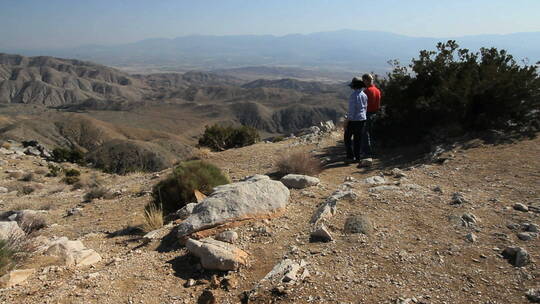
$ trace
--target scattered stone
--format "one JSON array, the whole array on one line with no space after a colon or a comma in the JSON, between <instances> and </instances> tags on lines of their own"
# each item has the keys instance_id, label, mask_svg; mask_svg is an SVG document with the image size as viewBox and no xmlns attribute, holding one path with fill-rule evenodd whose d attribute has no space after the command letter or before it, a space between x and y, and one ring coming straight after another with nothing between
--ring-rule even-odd
<instances>
[{"instance_id":1,"label":"scattered stone","mask_svg":"<svg viewBox=\"0 0 540 304\"><path fill-rule=\"evenodd\" d=\"M190 216L193 212L194 208L196 207L198 203L188 203L183 207L175 212L176 218L183 220L184 220Z\"/></svg>"},{"instance_id":2,"label":"scattered stone","mask_svg":"<svg viewBox=\"0 0 540 304\"><path fill-rule=\"evenodd\" d=\"M476 242L477 238L477 236L476 235L472 233L468 233L466 236L467 241L471 242L472 243Z\"/></svg>"},{"instance_id":3,"label":"scattered stone","mask_svg":"<svg viewBox=\"0 0 540 304\"><path fill-rule=\"evenodd\" d=\"M368 191L372 193L376 192L389 191L395 191L400 190L400 187L393 185L380 185L382 186L378 186L370 188Z\"/></svg>"},{"instance_id":4,"label":"scattered stone","mask_svg":"<svg viewBox=\"0 0 540 304\"><path fill-rule=\"evenodd\" d=\"M9 190L8 189L4 187L0 187L0 194L3 194L8 193Z\"/></svg>"},{"instance_id":5,"label":"scattered stone","mask_svg":"<svg viewBox=\"0 0 540 304\"><path fill-rule=\"evenodd\" d=\"M56 256L60 258L64 265L69 266L75 266L79 267L92 265L98 262L102 259L100 255L92 249L87 249L81 241L71 241L66 238L67 237L63 237L51 242L47 249L45 251L45 255Z\"/></svg>"},{"instance_id":6,"label":"scattered stone","mask_svg":"<svg viewBox=\"0 0 540 304\"><path fill-rule=\"evenodd\" d=\"M518 224L512 223L510 223L506 225L507 228L512 230L516 230L520 228L520 225Z\"/></svg>"},{"instance_id":7,"label":"scattered stone","mask_svg":"<svg viewBox=\"0 0 540 304\"><path fill-rule=\"evenodd\" d=\"M537 224L529 223L524 223L522 227L523 227L523 230L529 232L533 232L537 233L540 232L540 229L538 225Z\"/></svg>"},{"instance_id":8,"label":"scattered stone","mask_svg":"<svg viewBox=\"0 0 540 304\"><path fill-rule=\"evenodd\" d=\"M336 190L332 195L328 197L325 201L315 212L312 217L310 223L314 224L318 223L320 220L325 219L332 216L336 213L338 201L343 199L354 200L357 198L357 194L351 190L346 191L340 190Z\"/></svg>"},{"instance_id":9,"label":"scattered stone","mask_svg":"<svg viewBox=\"0 0 540 304\"><path fill-rule=\"evenodd\" d=\"M375 185L385 184L386 182L386 180L381 176L373 176L365 179L364 181L366 184Z\"/></svg>"},{"instance_id":10,"label":"scattered stone","mask_svg":"<svg viewBox=\"0 0 540 304\"><path fill-rule=\"evenodd\" d=\"M248 254L242 250L227 243L215 240L210 238L200 240L188 239L186 243L186 247L190 253L196 256L201 260L201 264L205 269L226 271L237 270L242 265L246 265Z\"/></svg>"},{"instance_id":11,"label":"scattered stone","mask_svg":"<svg viewBox=\"0 0 540 304\"><path fill-rule=\"evenodd\" d=\"M216 236L216 238L217 240L233 244L238 240L238 233L234 231L224 231L220 233Z\"/></svg>"},{"instance_id":12,"label":"scattered stone","mask_svg":"<svg viewBox=\"0 0 540 304\"><path fill-rule=\"evenodd\" d=\"M475 226L478 222L479 221L477 217L474 214L470 213L464 213L461 217L462 225L466 227L471 227Z\"/></svg>"},{"instance_id":13,"label":"scattered stone","mask_svg":"<svg viewBox=\"0 0 540 304\"><path fill-rule=\"evenodd\" d=\"M538 238L538 234L534 232L521 232L517 234L517 236L520 240L524 241L528 241L536 238L537 236Z\"/></svg>"},{"instance_id":14,"label":"scattered stone","mask_svg":"<svg viewBox=\"0 0 540 304\"><path fill-rule=\"evenodd\" d=\"M281 178L280 180L285 186L289 188L302 189L307 187L319 185L320 181L318 178L305 175L295 174L288 174Z\"/></svg>"},{"instance_id":15,"label":"scattered stone","mask_svg":"<svg viewBox=\"0 0 540 304\"><path fill-rule=\"evenodd\" d=\"M271 180L268 176L262 175L256 175L246 180L241 182L219 186L215 188L213 193L194 208L192 214L184 221L176 227L176 234L178 238L182 239L193 233L198 231L215 227L237 221L242 221L259 218L270 217L279 212L283 211L288 203L290 194L289 190L281 182Z\"/></svg>"},{"instance_id":16,"label":"scattered stone","mask_svg":"<svg viewBox=\"0 0 540 304\"><path fill-rule=\"evenodd\" d=\"M344 231L347 233L360 233L368 235L373 231L373 226L372 222L369 217L368 217L364 215L355 215L347 218L347 219L344 226Z\"/></svg>"},{"instance_id":17,"label":"scattered stone","mask_svg":"<svg viewBox=\"0 0 540 304\"><path fill-rule=\"evenodd\" d=\"M398 168L395 168L391 170L391 174L395 177L398 178L407 177L407 176L403 171Z\"/></svg>"},{"instance_id":18,"label":"scattered stone","mask_svg":"<svg viewBox=\"0 0 540 304\"><path fill-rule=\"evenodd\" d=\"M516 267L521 267L525 266L530 263L530 256L528 252L524 249L520 247L512 247L512 246L504 249L502 253L502 256L509 261L509 263Z\"/></svg>"},{"instance_id":19,"label":"scattered stone","mask_svg":"<svg viewBox=\"0 0 540 304\"><path fill-rule=\"evenodd\" d=\"M321 224L321 225L317 227L311 232L310 237L310 241L315 242L320 241L325 242L329 242L333 241L333 236L324 224Z\"/></svg>"},{"instance_id":20,"label":"scattered stone","mask_svg":"<svg viewBox=\"0 0 540 304\"><path fill-rule=\"evenodd\" d=\"M450 203L451 205L462 204L468 203L468 200L465 198L463 194L459 192L455 192L452 196L452 199Z\"/></svg>"},{"instance_id":21,"label":"scattered stone","mask_svg":"<svg viewBox=\"0 0 540 304\"><path fill-rule=\"evenodd\" d=\"M354 183L358 181L353 177L351 176L347 176L344 181L346 182L350 182Z\"/></svg>"},{"instance_id":22,"label":"scattered stone","mask_svg":"<svg viewBox=\"0 0 540 304\"><path fill-rule=\"evenodd\" d=\"M540 303L540 288L536 289L529 289L526 293L527 298L530 302L535 303Z\"/></svg>"},{"instance_id":23,"label":"scattered stone","mask_svg":"<svg viewBox=\"0 0 540 304\"><path fill-rule=\"evenodd\" d=\"M69 216L82 215L82 213L83 209L79 207L73 207L75 208L71 208L67 210L66 216Z\"/></svg>"},{"instance_id":24,"label":"scattered stone","mask_svg":"<svg viewBox=\"0 0 540 304\"><path fill-rule=\"evenodd\" d=\"M371 158L367 158L365 159L361 159L359 163L359 167L371 167L373 164L373 159Z\"/></svg>"},{"instance_id":25,"label":"scattered stone","mask_svg":"<svg viewBox=\"0 0 540 304\"><path fill-rule=\"evenodd\" d=\"M284 283L295 281L301 277L304 273L298 278L298 274L302 268L306 266L304 260L299 263L294 261L290 259L285 259L281 261L281 262L274 266L272 270L262 279L260 283L269 282L272 284L278 284L284 282Z\"/></svg>"},{"instance_id":26,"label":"scattered stone","mask_svg":"<svg viewBox=\"0 0 540 304\"><path fill-rule=\"evenodd\" d=\"M17 270L14 270L0 277L0 286L3 288L9 288L22 283L26 281L35 271L35 269L21 269Z\"/></svg>"},{"instance_id":27,"label":"scattered stone","mask_svg":"<svg viewBox=\"0 0 540 304\"><path fill-rule=\"evenodd\" d=\"M517 203L513 205L513 209L518 211L527 212L529 211L529 208L525 205L521 203Z\"/></svg>"},{"instance_id":28,"label":"scattered stone","mask_svg":"<svg viewBox=\"0 0 540 304\"><path fill-rule=\"evenodd\" d=\"M193 279L191 278L189 279L185 282L184 287L188 288L196 285L196 281Z\"/></svg>"}]
</instances>

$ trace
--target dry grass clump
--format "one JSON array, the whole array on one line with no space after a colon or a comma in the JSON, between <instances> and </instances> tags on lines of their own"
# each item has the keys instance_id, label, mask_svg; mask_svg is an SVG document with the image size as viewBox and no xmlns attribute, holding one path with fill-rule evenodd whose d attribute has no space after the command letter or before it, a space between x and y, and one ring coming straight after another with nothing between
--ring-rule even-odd
<instances>
[{"instance_id":1,"label":"dry grass clump","mask_svg":"<svg viewBox=\"0 0 540 304\"><path fill-rule=\"evenodd\" d=\"M10 233L7 239L4 240L0 239L0 277L6 273L19 265L34 251L35 251L35 247L31 240L26 235L22 235L17 233Z\"/></svg>"},{"instance_id":2,"label":"dry grass clump","mask_svg":"<svg viewBox=\"0 0 540 304\"><path fill-rule=\"evenodd\" d=\"M287 154L282 156L279 160L277 164L277 168L279 173L283 175L292 174L316 175L322 172L322 166L320 161L309 153L304 151L300 151Z\"/></svg>"},{"instance_id":3,"label":"dry grass clump","mask_svg":"<svg viewBox=\"0 0 540 304\"><path fill-rule=\"evenodd\" d=\"M26 173L28 174L24 174L20 180L25 182L29 182L37 180L36 179L36 178L34 174L35 173Z\"/></svg>"},{"instance_id":4,"label":"dry grass clump","mask_svg":"<svg viewBox=\"0 0 540 304\"><path fill-rule=\"evenodd\" d=\"M37 231L46 227L47 227L47 222L44 216L40 214L30 213L25 213L19 221L18 219L18 221L20 228L28 234Z\"/></svg>"},{"instance_id":5,"label":"dry grass clump","mask_svg":"<svg viewBox=\"0 0 540 304\"><path fill-rule=\"evenodd\" d=\"M40 169L36 169L34 172L35 174L40 175L45 175L49 172L48 171L42 168L38 168Z\"/></svg>"},{"instance_id":6,"label":"dry grass clump","mask_svg":"<svg viewBox=\"0 0 540 304\"><path fill-rule=\"evenodd\" d=\"M144 222L142 226L143 230L147 232L155 230L160 228L163 227L164 221L162 208L157 206L156 205L151 203L146 206L144 212L143 216L144 218Z\"/></svg>"},{"instance_id":7,"label":"dry grass clump","mask_svg":"<svg viewBox=\"0 0 540 304\"><path fill-rule=\"evenodd\" d=\"M23 195L28 195L32 193L33 193L36 189L37 188L31 185L26 185L22 187L22 188L19 192Z\"/></svg>"},{"instance_id":8,"label":"dry grass clump","mask_svg":"<svg viewBox=\"0 0 540 304\"><path fill-rule=\"evenodd\" d=\"M101 198L106 199L111 199L115 196L110 191L108 188L104 187L102 181L96 176L98 175L93 175L90 181L86 182L86 186L87 186L89 190L84 196L84 201L89 202L93 200L93 199L97 199Z\"/></svg>"}]
</instances>

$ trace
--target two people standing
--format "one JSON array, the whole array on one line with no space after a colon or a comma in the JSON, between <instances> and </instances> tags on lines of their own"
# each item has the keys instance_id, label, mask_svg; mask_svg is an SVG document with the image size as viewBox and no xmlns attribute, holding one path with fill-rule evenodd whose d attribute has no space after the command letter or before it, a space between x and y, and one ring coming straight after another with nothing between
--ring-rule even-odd
<instances>
[{"instance_id":1,"label":"two people standing","mask_svg":"<svg viewBox=\"0 0 540 304\"><path fill-rule=\"evenodd\" d=\"M347 155L347 159L357 161L364 157L373 155L373 141L371 133L372 125L377 113L380 109L381 94L379 89L373 85L373 76L369 74L364 74L362 78L354 77L349 85L353 91L349 98L347 118L345 125L344 139Z\"/></svg>"}]
</instances>

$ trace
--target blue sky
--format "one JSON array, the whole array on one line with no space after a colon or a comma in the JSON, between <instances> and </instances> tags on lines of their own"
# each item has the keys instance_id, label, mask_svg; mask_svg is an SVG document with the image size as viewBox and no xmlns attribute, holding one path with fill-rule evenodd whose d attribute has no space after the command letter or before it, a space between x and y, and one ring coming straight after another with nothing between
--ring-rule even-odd
<instances>
[{"instance_id":1,"label":"blue sky","mask_svg":"<svg viewBox=\"0 0 540 304\"><path fill-rule=\"evenodd\" d=\"M307 33L345 29L386 31L413 36L446 37L481 34L503 34L507 33L540 31L540 0L391 0L200 0L0 0L0 48L32 48L77 46L83 44L113 44L137 41L148 38L169 38L193 34L231 35L236 34L262 34L283 35L291 33Z\"/></svg>"}]
</instances>

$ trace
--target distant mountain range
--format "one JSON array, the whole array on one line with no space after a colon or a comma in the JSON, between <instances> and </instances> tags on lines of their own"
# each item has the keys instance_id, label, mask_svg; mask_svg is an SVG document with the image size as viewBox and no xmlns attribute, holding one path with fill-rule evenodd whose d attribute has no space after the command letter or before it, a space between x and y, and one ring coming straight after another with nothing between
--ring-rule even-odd
<instances>
[{"instance_id":1,"label":"distant mountain range","mask_svg":"<svg viewBox=\"0 0 540 304\"><path fill-rule=\"evenodd\" d=\"M86 60L114 66L134 66L138 65L159 66L169 69L177 67L181 68L209 70L227 69L251 66L273 66L296 67L350 71L370 71L383 72L389 69L388 60L395 59L407 63L423 49L434 49L437 42L451 40L456 40L460 46L475 51L482 47L495 47L506 50L518 60L528 59L530 65L540 61L540 32L518 33L503 35L483 35L456 37L424 38L412 37L385 32L346 30L323 32L304 35L294 34L283 36L259 35L229 36L209 36L197 35L180 37L172 39L148 39L133 43L109 46L87 45L74 48L22 50L0 49L1 51L31 56L43 55Z\"/></svg>"}]
</instances>

